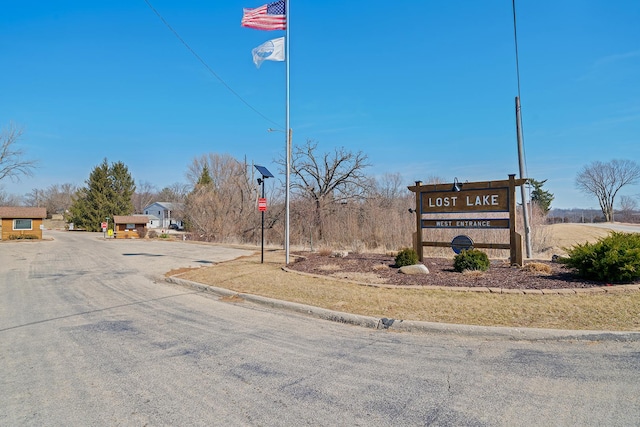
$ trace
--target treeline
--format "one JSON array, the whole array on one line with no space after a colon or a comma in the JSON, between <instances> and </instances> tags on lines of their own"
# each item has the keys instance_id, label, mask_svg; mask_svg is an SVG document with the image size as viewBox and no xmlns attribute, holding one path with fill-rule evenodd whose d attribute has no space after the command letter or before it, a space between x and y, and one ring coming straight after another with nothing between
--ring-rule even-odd
<instances>
[{"instance_id":1,"label":"treeline","mask_svg":"<svg viewBox=\"0 0 640 427\"><path fill-rule=\"evenodd\" d=\"M172 212L172 218L182 219L191 238L196 240L235 243L259 244L262 224L258 204L262 189L258 179L262 177L253 165L224 154L211 153L195 158L186 170L187 184L177 183L159 190L149 182L135 182L122 162L108 164L106 159L92 171L84 186L80 187L70 184L53 185L45 189L35 189L25 196L21 204L46 207L49 214L61 214L68 221L95 232L101 221L114 215L143 214L145 207L155 202L172 202L177 209ZM401 174L386 174L374 177L367 174L369 164L366 154L340 148L321 153L316 142L309 140L302 145L294 147L291 160L290 213L290 245L295 248L316 250L325 247L355 251L389 251L412 246L416 223L414 194L409 191ZM280 178L268 178L264 182L268 206L265 216L265 240L268 245L283 246L285 237L284 159L279 159L280 170L272 172ZM534 217L535 223L543 224L552 197L541 188L544 181L536 181L537 197L546 202ZM428 177L422 181L427 184L446 182L439 177ZM488 235L478 238L501 241L505 237ZM0 192L0 203L17 201L4 197ZM452 236L435 234L433 239L448 239Z\"/></svg>"}]
</instances>

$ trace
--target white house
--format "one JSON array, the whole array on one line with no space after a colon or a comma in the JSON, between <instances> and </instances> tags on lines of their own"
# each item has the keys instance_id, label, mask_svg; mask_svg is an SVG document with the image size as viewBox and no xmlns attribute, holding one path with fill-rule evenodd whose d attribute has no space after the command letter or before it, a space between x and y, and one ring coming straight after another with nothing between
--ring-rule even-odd
<instances>
[{"instance_id":1,"label":"white house","mask_svg":"<svg viewBox=\"0 0 640 427\"><path fill-rule=\"evenodd\" d=\"M156 202L145 207L143 211L145 215L149 216L148 228L161 228L163 229L176 228L183 229L183 210L184 206L182 203L162 202ZM174 224L174 228L170 226Z\"/></svg>"}]
</instances>

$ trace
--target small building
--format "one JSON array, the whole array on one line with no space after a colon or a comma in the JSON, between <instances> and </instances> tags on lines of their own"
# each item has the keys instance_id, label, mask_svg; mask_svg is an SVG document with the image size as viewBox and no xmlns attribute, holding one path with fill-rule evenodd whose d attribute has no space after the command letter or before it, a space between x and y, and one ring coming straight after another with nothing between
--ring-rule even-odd
<instances>
[{"instance_id":1,"label":"small building","mask_svg":"<svg viewBox=\"0 0 640 427\"><path fill-rule=\"evenodd\" d=\"M150 214L145 215L148 217L149 221L147 224L147 228L151 229L155 229L160 228L161 224L161 220L157 216Z\"/></svg>"},{"instance_id":2,"label":"small building","mask_svg":"<svg viewBox=\"0 0 640 427\"><path fill-rule=\"evenodd\" d=\"M149 227L156 228L169 229L173 225L180 229L183 227L183 217L184 205L183 203L161 202L156 202L146 206L143 210L144 214L150 216L156 217L149 222Z\"/></svg>"},{"instance_id":3,"label":"small building","mask_svg":"<svg viewBox=\"0 0 640 427\"><path fill-rule=\"evenodd\" d=\"M140 215L122 216L114 215L113 219L114 221L114 228L115 238L121 239L134 238L140 238L146 235L148 219L147 215Z\"/></svg>"},{"instance_id":4,"label":"small building","mask_svg":"<svg viewBox=\"0 0 640 427\"><path fill-rule=\"evenodd\" d=\"M1 240L24 239L42 239L43 222L47 215L46 208L40 207L6 207L0 207L1 229Z\"/></svg>"}]
</instances>

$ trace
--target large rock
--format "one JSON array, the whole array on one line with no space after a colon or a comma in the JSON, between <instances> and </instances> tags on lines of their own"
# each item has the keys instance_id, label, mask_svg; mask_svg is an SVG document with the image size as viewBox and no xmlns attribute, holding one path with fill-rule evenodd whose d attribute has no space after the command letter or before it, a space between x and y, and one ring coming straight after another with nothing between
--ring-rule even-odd
<instances>
[{"instance_id":1,"label":"large rock","mask_svg":"<svg viewBox=\"0 0 640 427\"><path fill-rule=\"evenodd\" d=\"M399 272L403 274L413 275L428 274L429 274L429 271L427 267L423 264L414 264L416 265L412 265L400 267Z\"/></svg>"}]
</instances>

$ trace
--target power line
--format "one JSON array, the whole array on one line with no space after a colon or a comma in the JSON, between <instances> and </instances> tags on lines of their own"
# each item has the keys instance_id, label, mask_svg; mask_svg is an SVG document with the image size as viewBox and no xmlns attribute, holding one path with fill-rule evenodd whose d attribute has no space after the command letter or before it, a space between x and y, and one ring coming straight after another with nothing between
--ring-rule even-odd
<instances>
[{"instance_id":1,"label":"power line","mask_svg":"<svg viewBox=\"0 0 640 427\"><path fill-rule=\"evenodd\" d=\"M266 120L281 128L281 125L267 117L255 108L232 88L208 65L189 45L177 32L164 18L151 4L148 0L144 0L147 5L162 22L175 36L196 59L226 88L243 103L261 117Z\"/></svg>"}]
</instances>

